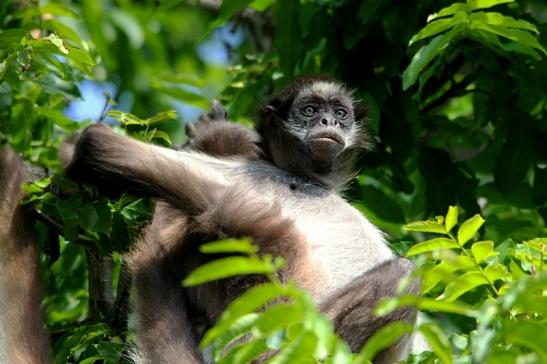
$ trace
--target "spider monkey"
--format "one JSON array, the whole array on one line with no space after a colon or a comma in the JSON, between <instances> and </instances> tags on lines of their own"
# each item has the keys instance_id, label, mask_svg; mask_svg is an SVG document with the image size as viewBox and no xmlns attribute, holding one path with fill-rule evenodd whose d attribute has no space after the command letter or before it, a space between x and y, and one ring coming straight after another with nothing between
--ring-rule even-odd
<instances>
[{"instance_id":1,"label":"spider monkey","mask_svg":"<svg viewBox=\"0 0 547 364\"><path fill-rule=\"evenodd\" d=\"M140 327L136 336L142 362L204 362L196 347L205 330L213 325L227 304L255 282L249 278L231 279L187 289L179 288L181 279L198 266L212 258L198 252L199 243L225 237L251 236L263 254L283 255L288 264L281 274L283 280L290 277L310 293L320 308L333 322L337 333L348 342L352 350L358 351L369 336L388 322L403 319L414 323L415 311L411 308L401 309L387 316L375 317L371 311L378 299L395 294L400 279L414 268L408 260L396 258L386 244L381 232L338 195L338 191L353 177L353 163L358 153L369 142L362 124L364 112L349 90L340 82L322 77L306 77L292 82L260 111L256 129L259 139L252 132L245 134L255 158L247 156L217 157L189 150L175 151L142 143L116 134L103 125L94 125L84 130L65 156L67 173L74 179L106 188L114 184L159 199L154 218L128 261L133 269L137 294L135 311ZM376 358L376 362L391 362L406 355L409 340L405 339ZM418 282L413 282L407 289L415 294L418 290ZM199 147L198 136L191 143Z\"/></svg>"},{"instance_id":2,"label":"spider monkey","mask_svg":"<svg viewBox=\"0 0 547 364\"><path fill-rule=\"evenodd\" d=\"M208 151L202 145L209 140L198 132L181 152L146 144L114 133L104 124L92 125L64 145L62 153L67 175L76 180L98 186L104 191L119 187L158 199L152 221L127 259L135 279L136 295L134 309L138 324L136 361L144 363L204 363L206 359L198 349L198 343L205 331L214 324L225 307L247 288L257 283L257 278L244 277L219 281L192 288L182 288L179 283L190 271L212 258L198 251L199 243L225 237L250 236L264 254L284 257L287 263L279 276L284 282L290 277L309 292L321 311L333 321L336 331L356 352L377 329L389 322L399 320L415 321L414 308L403 308L383 317L375 317L371 311L380 298L395 295L400 279L412 272L413 266L408 260L395 257L384 240L381 232L337 193L353 176L353 163L358 153L369 142L363 127L364 111L346 87L338 81L321 77L306 77L292 82L260 110L256 131L219 132L228 142L223 146L214 138L212 147L217 147L225 155L208 155L194 150ZM375 358L376 363L390 363L406 356L413 340L405 338ZM419 282L412 282L406 290L417 294ZM243 151L226 151L238 142ZM222 129L220 123L209 128L213 134Z\"/></svg>"}]
</instances>

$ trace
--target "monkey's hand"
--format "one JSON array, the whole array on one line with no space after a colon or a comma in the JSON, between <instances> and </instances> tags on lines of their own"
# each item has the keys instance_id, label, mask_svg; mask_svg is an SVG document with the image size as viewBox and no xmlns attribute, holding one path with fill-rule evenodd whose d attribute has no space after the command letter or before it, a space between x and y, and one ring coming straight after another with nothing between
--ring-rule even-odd
<instances>
[{"instance_id":1,"label":"monkey's hand","mask_svg":"<svg viewBox=\"0 0 547 364\"><path fill-rule=\"evenodd\" d=\"M63 143L60 149L60 157L66 176L75 181L95 185L101 193L111 197L117 197L130 188L139 185L139 181L131 181L131 174L129 170L125 172L128 164L135 163L140 151L138 143L129 138L116 134L107 124L99 123L90 126L77 133Z\"/></svg>"}]
</instances>

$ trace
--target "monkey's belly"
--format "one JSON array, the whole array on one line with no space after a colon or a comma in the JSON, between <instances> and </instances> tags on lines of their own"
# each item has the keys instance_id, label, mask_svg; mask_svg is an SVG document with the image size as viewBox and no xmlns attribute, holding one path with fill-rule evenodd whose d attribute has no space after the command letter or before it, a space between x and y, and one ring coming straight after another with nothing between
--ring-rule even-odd
<instances>
[{"instance_id":1,"label":"monkey's belly","mask_svg":"<svg viewBox=\"0 0 547 364\"><path fill-rule=\"evenodd\" d=\"M298 231L304 238L301 257L302 265L295 270L294 277L301 287L307 289L312 295L316 302L321 302L327 297L348 284L376 265L393 257L393 253L387 246L381 232L349 204L336 196L336 198L322 199L296 211L286 212L291 216L297 216L294 220L295 226Z\"/></svg>"}]
</instances>

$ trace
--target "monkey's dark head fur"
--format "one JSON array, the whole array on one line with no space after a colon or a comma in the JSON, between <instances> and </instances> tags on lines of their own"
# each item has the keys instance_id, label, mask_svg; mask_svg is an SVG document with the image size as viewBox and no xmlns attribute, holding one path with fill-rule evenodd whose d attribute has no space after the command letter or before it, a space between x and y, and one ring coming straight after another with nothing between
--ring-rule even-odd
<instances>
[{"instance_id":1,"label":"monkey's dark head fur","mask_svg":"<svg viewBox=\"0 0 547 364\"><path fill-rule=\"evenodd\" d=\"M354 177L353 163L360 150L369 147L371 143L370 137L363 125L367 110L353 96L353 92L345 87L342 82L323 76L306 76L297 79L291 83L269 101L267 105L259 111L257 130L262 136L262 149L273 164L292 173L320 181L326 188L341 189Z\"/></svg>"}]
</instances>

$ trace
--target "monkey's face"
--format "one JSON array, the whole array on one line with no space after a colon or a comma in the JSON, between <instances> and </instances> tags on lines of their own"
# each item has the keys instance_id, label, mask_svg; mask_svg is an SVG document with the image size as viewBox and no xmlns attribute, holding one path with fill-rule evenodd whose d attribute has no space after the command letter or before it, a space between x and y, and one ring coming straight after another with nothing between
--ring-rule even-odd
<instances>
[{"instance_id":1,"label":"monkey's face","mask_svg":"<svg viewBox=\"0 0 547 364\"><path fill-rule=\"evenodd\" d=\"M287 123L287 130L301 141L315 160L328 163L333 161L341 152L352 144L352 137L355 133L356 124L352 97L339 83L322 81L312 84L308 87L302 89L295 98L288 114Z\"/></svg>"}]
</instances>

